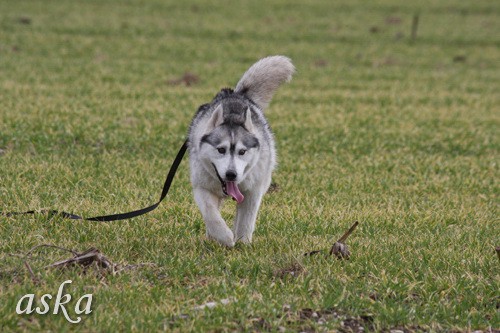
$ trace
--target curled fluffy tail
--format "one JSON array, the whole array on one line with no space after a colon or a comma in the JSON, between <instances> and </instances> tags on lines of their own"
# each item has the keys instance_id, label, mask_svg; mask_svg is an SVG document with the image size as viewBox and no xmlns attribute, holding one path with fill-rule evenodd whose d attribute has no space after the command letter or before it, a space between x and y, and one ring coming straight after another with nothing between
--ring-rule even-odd
<instances>
[{"instance_id":1,"label":"curled fluffy tail","mask_svg":"<svg viewBox=\"0 0 500 333\"><path fill-rule=\"evenodd\" d=\"M236 86L235 91L245 95L252 100L263 110L266 108L271 100L274 93L280 85L291 80L292 76L295 71L295 68L290 59L284 56L270 56L260 60L251 66L244 74Z\"/></svg>"}]
</instances>

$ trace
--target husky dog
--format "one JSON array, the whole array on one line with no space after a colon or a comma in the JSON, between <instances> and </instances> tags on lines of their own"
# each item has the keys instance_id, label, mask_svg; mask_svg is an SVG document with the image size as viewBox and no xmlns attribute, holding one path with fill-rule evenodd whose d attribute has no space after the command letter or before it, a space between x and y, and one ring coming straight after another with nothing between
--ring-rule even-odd
<instances>
[{"instance_id":1,"label":"husky dog","mask_svg":"<svg viewBox=\"0 0 500 333\"><path fill-rule=\"evenodd\" d=\"M277 88L283 83L290 81L295 69L289 58L282 56L270 56L262 59L248 69L237 84L235 89L222 89L210 103L200 106L190 125L188 136L188 144L190 155L190 169L194 198L201 212L206 225L206 234L208 238L213 239L226 246L233 247L236 241L251 243L257 215L262 199L270 184L272 172L276 164L276 155L273 135L263 113ZM237 209L233 230L229 229L219 211L222 201L227 195L237 202Z\"/></svg>"}]
</instances>

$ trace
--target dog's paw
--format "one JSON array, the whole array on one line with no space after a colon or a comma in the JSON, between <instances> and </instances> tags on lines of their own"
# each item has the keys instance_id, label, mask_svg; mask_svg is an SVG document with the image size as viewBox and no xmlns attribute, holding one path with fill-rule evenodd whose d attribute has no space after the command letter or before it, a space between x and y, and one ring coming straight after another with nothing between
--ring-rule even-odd
<instances>
[{"instance_id":1,"label":"dog's paw","mask_svg":"<svg viewBox=\"0 0 500 333\"><path fill-rule=\"evenodd\" d=\"M227 247L231 248L235 246L235 243L232 236L227 238L222 239L218 239L218 242Z\"/></svg>"},{"instance_id":2,"label":"dog's paw","mask_svg":"<svg viewBox=\"0 0 500 333\"><path fill-rule=\"evenodd\" d=\"M228 228L225 230L220 230L216 233L209 233L208 230L206 235L208 239L210 239L214 240L223 245L231 248L235 246L234 236L233 235L232 231Z\"/></svg>"},{"instance_id":3,"label":"dog's paw","mask_svg":"<svg viewBox=\"0 0 500 333\"><path fill-rule=\"evenodd\" d=\"M236 242L240 242L244 244L251 244L252 242L252 235L239 235L241 236L235 235L235 237L234 241Z\"/></svg>"}]
</instances>

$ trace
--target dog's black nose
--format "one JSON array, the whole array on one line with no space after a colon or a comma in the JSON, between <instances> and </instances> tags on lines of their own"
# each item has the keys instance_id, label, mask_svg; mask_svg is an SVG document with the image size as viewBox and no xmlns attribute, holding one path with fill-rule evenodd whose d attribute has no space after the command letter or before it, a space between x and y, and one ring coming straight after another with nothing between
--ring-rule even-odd
<instances>
[{"instance_id":1,"label":"dog's black nose","mask_svg":"<svg viewBox=\"0 0 500 333\"><path fill-rule=\"evenodd\" d=\"M232 170L228 170L226 173L226 180L229 181L233 181L235 180L237 176L236 172Z\"/></svg>"}]
</instances>

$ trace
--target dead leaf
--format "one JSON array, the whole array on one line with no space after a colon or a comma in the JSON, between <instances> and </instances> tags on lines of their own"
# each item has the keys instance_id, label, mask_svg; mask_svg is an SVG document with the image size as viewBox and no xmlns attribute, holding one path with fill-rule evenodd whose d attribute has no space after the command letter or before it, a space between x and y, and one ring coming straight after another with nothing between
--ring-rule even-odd
<instances>
[{"instance_id":1,"label":"dead leaf","mask_svg":"<svg viewBox=\"0 0 500 333\"><path fill-rule=\"evenodd\" d=\"M359 224L356 220L349 230L345 232L343 236L336 242L333 245L330 251L330 255L335 255L339 259L349 259L350 255L350 251L349 251L347 246L345 243L346 240Z\"/></svg>"},{"instance_id":2,"label":"dead leaf","mask_svg":"<svg viewBox=\"0 0 500 333\"><path fill-rule=\"evenodd\" d=\"M349 259L350 255L350 252L347 245L343 243L337 242L335 242L330 251L330 255L334 255L339 259Z\"/></svg>"}]
</instances>

